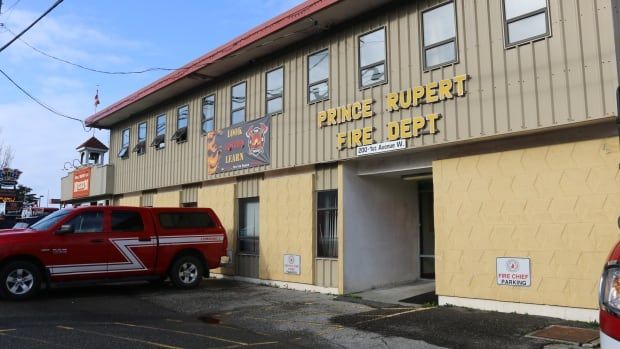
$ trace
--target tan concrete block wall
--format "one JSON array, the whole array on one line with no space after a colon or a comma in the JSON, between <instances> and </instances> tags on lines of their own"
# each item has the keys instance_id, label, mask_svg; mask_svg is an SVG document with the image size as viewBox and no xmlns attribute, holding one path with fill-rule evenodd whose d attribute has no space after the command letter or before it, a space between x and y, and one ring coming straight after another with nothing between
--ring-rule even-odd
<instances>
[{"instance_id":1,"label":"tan concrete block wall","mask_svg":"<svg viewBox=\"0 0 620 349\"><path fill-rule=\"evenodd\" d=\"M222 184L211 185L203 187L198 190L198 207L207 207L213 209L219 218L222 224L226 230L228 242L228 248L236 252L236 240L235 197L235 183ZM230 275L234 275L234 268L229 267L227 268L220 268L214 269L214 272Z\"/></svg>"},{"instance_id":2,"label":"tan concrete block wall","mask_svg":"<svg viewBox=\"0 0 620 349\"><path fill-rule=\"evenodd\" d=\"M260 185L260 245L259 274L261 279L285 281L312 284L313 280L314 248L314 177L312 172L303 174L287 175L269 178L265 178ZM294 275L284 274L283 267L284 254L290 254L301 255L300 275Z\"/></svg>"},{"instance_id":3,"label":"tan concrete block wall","mask_svg":"<svg viewBox=\"0 0 620 349\"><path fill-rule=\"evenodd\" d=\"M169 190L171 191L157 192L153 197L153 207L180 207L180 190Z\"/></svg>"},{"instance_id":4,"label":"tan concrete block wall","mask_svg":"<svg viewBox=\"0 0 620 349\"><path fill-rule=\"evenodd\" d=\"M603 264L614 243L620 238L620 231L616 224L620 210L620 153L618 138L610 138L435 161L433 167L435 198L437 293L441 295L596 309L598 283ZM496 258L501 256L531 257L532 286L522 288L496 285Z\"/></svg>"},{"instance_id":5,"label":"tan concrete block wall","mask_svg":"<svg viewBox=\"0 0 620 349\"><path fill-rule=\"evenodd\" d=\"M123 197L119 198L117 202L118 206L122 206L139 207L140 205L140 196L141 195L138 194L134 195L124 195Z\"/></svg>"}]
</instances>

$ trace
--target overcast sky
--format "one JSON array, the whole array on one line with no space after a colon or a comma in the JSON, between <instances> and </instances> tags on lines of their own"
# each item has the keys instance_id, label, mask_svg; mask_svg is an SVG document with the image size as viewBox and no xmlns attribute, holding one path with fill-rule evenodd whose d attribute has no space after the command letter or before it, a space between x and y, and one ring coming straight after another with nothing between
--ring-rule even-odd
<instances>
[{"instance_id":1,"label":"overcast sky","mask_svg":"<svg viewBox=\"0 0 620 349\"><path fill-rule=\"evenodd\" d=\"M298 4L302 0L181 0L177 1L145 0L110 0L100 1L66 0L22 37L23 41L44 52L81 65L108 71L131 71L154 67L174 68L180 66ZM12 166L24 171L19 183L33 188L34 193L50 198L60 198L60 178L66 175L65 164L79 157L75 148L93 134L84 131L78 122L57 116L39 106L16 88L0 74L0 141L14 149L15 155ZM18 40L0 54L0 68L33 96L60 112L83 120L94 112L94 94L99 85L100 110L166 74L162 71L136 75L108 75L86 71L46 57ZM0 47L14 37L9 31L19 33L51 5L53 0L3 0L0 14ZM108 145L110 135L105 131L96 131L95 136Z\"/></svg>"}]
</instances>

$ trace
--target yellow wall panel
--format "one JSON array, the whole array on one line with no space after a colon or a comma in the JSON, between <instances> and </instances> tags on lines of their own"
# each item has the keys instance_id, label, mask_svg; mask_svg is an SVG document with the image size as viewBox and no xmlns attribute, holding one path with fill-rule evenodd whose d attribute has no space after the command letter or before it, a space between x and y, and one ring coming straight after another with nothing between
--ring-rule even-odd
<instances>
[{"instance_id":1,"label":"yellow wall panel","mask_svg":"<svg viewBox=\"0 0 620 349\"><path fill-rule=\"evenodd\" d=\"M170 191L159 192L153 196L153 207L180 207L180 190L172 190Z\"/></svg>"},{"instance_id":2,"label":"yellow wall panel","mask_svg":"<svg viewBox=\"0 0 620 349\"><path fill-rule=\"evenodd\" d=\"M118 205L121 206L139 207L140 205L140 195L125 195L118 200Z\"/></svg>"},{"instance_id":3,"label":"yellow wall panel","mask_svg":"<svg viewBox=\"0 0 620 349\"><path fill-rule=\"evenodd\" d=\"M433 166L435 205L437 291L439 295L597 309L597 286L602 266L612 246L620 237L617 221L620 205L620 148L616 137L434 161ZM531 258L532 287L523 288L497 285L495 277L496 258L506 256ZM491 196L490 200L481 200L479 193L485 198Z\"/></svg>"},{"instance_id":4,"label":"yellow wall panel","mask_svg":"<svg viewBox=\"0 0 620 349\"><path fill-rule=\"evenodd\" d=\"M228 248L235 251L236 242L235 209L235 193L236 183L229 183L227 184L221 184L204 186L198 190L198 207L207 207L213 209L219 218L222 224L226 230L228 242ZM227 268L219 268L214 270L215 272L230 275L234 274L234 268L229 267Z\"/></svg>"},{"instance_id":5,"label":"yellow wall panel","mask_svg":"<svg viewBox=\"0 0 620 349\"><path fill-rule=\"evenodd\" d=\"M259 274L261 279L285 281L313 284L314 246L314 178L313 173L298 174L266 178L260 183L260 249ZM283 267L283 259L285 254L299 255L301 259L300 266L301 275L284 274Z\"/></svg>"}]
</instances>

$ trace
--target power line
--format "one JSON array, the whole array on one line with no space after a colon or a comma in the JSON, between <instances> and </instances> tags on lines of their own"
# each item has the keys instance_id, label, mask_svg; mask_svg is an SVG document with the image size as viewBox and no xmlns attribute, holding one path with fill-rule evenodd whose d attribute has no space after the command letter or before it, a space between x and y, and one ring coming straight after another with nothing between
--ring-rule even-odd
<instances>
[{"instance_id":1,"label":"power line","mask_svg":"<svg viewBox=\"0 0 620 349\"><path fill-rule=\"evenodd\" d=\"M53 10L56 7L61 3L64 1L62 0L57 0L54 4L39 17L37 19L21 32L17 35L11 40L3 46L0 48L0 52L1 52L9 46L20 37L30 29L37 23Z\"/></svg>"},{"instance_id":2,"label":"power line","mask_svg":"<svg viewBox=\"0 0 620 349\"><path fill-rule=\"evenodd\" d=\"M67 60L50 54L30 44L22 38L18 39L24 44L33 50L47 57L82 69L93 72L105 74L116 75L121 75L140 74L155 71L169 71L184 70L189 69L189 67L183 68L168 68L154 67L136 71L108 71L92 68L76 63ZM0 27L2 27L7 30L10 34L16 35L13 31L6 26L0 23Z\"/></svg>"},{"instance_id":3,"label":"power line","mask_svg":"<svg viewBox=\"0 0 620 349\"><path fill-rule=\"evenodd\" d=\"M84 127L84 123L81 119L64 114L57 111L55 109L41 101L32 95L18 84L0 68L0 74L4 75L9 81L23 93L31 99L41 106L54 114L71 120L78 121L83 127L86 132L90 132Z\"/></svg>"},{"instance_id":4,"label":"power line","mask_svg":"<svg viewBox=\"0 0 620 349\"><path fill-rule=\"evenodd\" d=\"M7 10L2 14L6 16L4 19L4 21L8 21L8 20L11 16L13 12L13 10L20 2L20 0L16 0L12 5L8 7L8 10Z\"/></svg>"}]
</instances>

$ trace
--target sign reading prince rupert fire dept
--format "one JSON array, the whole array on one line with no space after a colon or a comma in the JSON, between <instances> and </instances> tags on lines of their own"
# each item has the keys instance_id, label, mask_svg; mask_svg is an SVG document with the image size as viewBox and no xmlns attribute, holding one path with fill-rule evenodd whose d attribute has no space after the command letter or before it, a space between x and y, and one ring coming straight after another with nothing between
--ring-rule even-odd
<instances>
[{"instance_id":1,"label":"sign reading prince rupert fire dept","mask_svg":"<svg viewBox=\"0 0 620 349\"><path fill-rule=\"evenodd\" d=\"M265 165L270 165L270 139L271 117L264 117L259 119L236 125L216 131L210 132L207 136L207 146L208 156L207 161L209 175Z\"/></svg>"}]
</instances>

